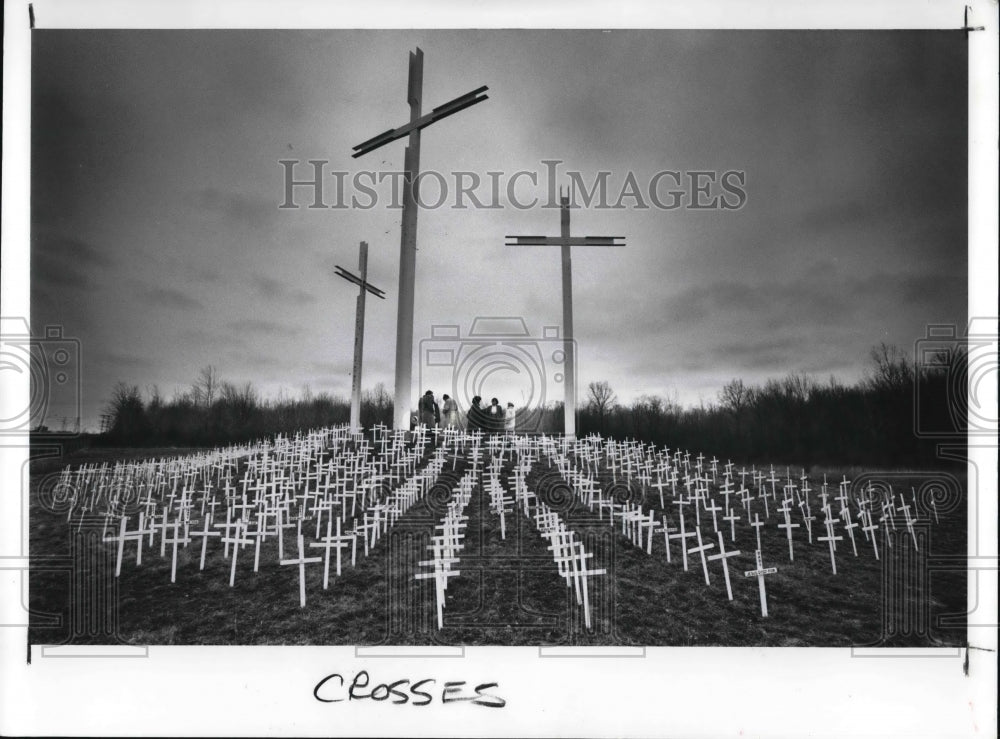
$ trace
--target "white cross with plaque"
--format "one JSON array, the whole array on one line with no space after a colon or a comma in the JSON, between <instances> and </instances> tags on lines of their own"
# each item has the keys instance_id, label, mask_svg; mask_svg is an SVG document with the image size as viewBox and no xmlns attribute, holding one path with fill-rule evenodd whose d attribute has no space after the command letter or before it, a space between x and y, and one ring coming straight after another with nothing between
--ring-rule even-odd
<instances>
[{"instance_id":1,"label":"white cross with plaque","mask_svg":"<svg viewBox=\"0 0 1000 739\"><path fill-rule=\"evenodd\" d=\"M758 577L758 583L762 617L768 617L766 593L764 577L769 574L773 574L778 571L776 567L764 568L762 562L761 552L758 548L755 553L757 569L743 572L745 577Z\"/></svg>"}]
</instances>

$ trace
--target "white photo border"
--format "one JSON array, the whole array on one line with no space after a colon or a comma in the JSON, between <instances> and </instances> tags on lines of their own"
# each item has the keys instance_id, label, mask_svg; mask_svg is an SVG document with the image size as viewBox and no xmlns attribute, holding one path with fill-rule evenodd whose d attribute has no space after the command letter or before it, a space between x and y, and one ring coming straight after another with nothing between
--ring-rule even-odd
<instances>
[{"instance_id":1,"label":"white photo border","mask_svg":"<svg viewBox=\"0 0 1000 739\"><path fill-rule=\"evenodd\" d=\"M639 658L545 659L536 648L479 647L462 649L458 658L358 658L353 647L149 647L146 659L45 658L36 646L27 664L25 627L0 628L0 734L352 735L403 735L772 736L876 734L996 735L997 452L995 435L990 446L970 447L970 495L977 495L978 507L970 506L969 554L985 564L977 579L970 578L970 650L931 650L866 660L849 649L644 648ZM223 2L37 0L32 7L38 28L380 28L390 21L395 28L962 28L966 3L860 2L690 2L667 5L649 1L501 4L385 1L342 4L314 2ZM969 285L969 317L997 316L997 4L970 0L969 24L985 30L969 32ZM28 255L30 151L30 59L29 2L18 0L4 5L2 315L29 315ZM312 697L315 684L331 672L348 676L367 668L374 682L428 678L496 684L507 705L501 709L434 703L424 709L367 702L325 704ZM27 598L27 579L18 568L26 562L27 525L19 475L27 454L27 439L23 446L0 446L0 606L5 624ZM5 384L0 396L27 397L27 377L22 384ZM996 376L986 390L996 404Z\"/></svg>"}]
</instances>

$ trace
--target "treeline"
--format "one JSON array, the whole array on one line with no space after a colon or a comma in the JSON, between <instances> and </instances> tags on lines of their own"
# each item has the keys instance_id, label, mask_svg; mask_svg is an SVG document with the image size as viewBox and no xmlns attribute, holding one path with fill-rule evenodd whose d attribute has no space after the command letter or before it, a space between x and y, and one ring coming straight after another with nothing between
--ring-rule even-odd
<instances>
[{"instance_id":1,"label":"treeline","mask_svg":"<svg viewBox=\"0 0 1000 739\"><path fill-rule=\"evenodd\" d=\"M250 382L238 385L220 379L214 367L209 366L203 369L190 389L166 401L155 386L143 393L137 385L120 382L115 386L102 416L102 441L108 444L134 446L212 446L249 441L297 431L350 422L350 400L325 394L312 395L308 390L298 399L264 400ZM365 427L380 423L392 426L393 398L382 383L362 395L361 422Z\"/></svg>"},{"instance_id":2,"label":"treeline","mask_svg":"<svg viewBox=\"0 0 1000 739\"><path fill-rule=\"evenodd\" d=\"M962 445L965 432L967 357L961 350L939 358L935 367L918 366L893 347L882 345L872 350L866 378L850 386L832 380L823 383L797 373L756 386L735 378L720 391L716 404L686 409L667 398L645 395L629 404L619 404L609 382L592 382L578 412L577 433L581 436L594 432L621 439L630 438L712 454L744 463L921 467L941 465L936 446L945 440ZM102 417L102 443L132 446L214 446L349 422L348 399L307 392L299 399L263 400L250 382L239 386L220 380L214 368L206 366L190 389L166 401L154 386L143 393L137 386L118 382ZM361 422L366 428L378 423L393 426L393 399L382 383L362 395ZM530 419L530 429L519 422L519 431L563 432L562 403L551 403Z\"/></svg>"},{"instance_id":3,"label":"treeline","mask_svg":"<svg viewBox=\"0 0 1000 739\"><path fill-rule=\"evenodd\" d=\"M735 378L720 391L717 404L687 410L662 397L644 396L628 405L618 404L608 382L590 383L588 398L578 418L579 434L595 432L619 438L634 438L669 446L696 450L741 462L802 465L827 464L852 464L870 466L918 467L941 466L936 446L945 441L964 445L967 359L962 350L939 356L934 366L917 366L897 349L883 344L870 352L871 365L863 381L847 386L832 379L822 384L805 375L793 374L755 387Z\"/></svg>"}]
</instances>

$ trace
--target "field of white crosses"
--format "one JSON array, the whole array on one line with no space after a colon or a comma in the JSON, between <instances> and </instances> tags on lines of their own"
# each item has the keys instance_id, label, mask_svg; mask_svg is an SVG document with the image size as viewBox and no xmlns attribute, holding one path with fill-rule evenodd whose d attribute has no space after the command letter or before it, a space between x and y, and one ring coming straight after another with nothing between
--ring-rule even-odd
<instances>
[{"instance_id":1,"label":"field of white crosses","mask_svg":"<svg viewBox=\"0 0 1000 739\"><path fill-rule=\"evenodd\" d=\"M593 436L573 441L551 436L485 435L454 430L401 433L377 426L362 433L336 427L255 443L168 456L76 462L57 469L33 468L31 486L31 643L228 644L380 644L840 646L932 646L964 643L966 520L963 486L949 473L816 470L736 463L696 451Z\"/></svg>"}]
</instances>

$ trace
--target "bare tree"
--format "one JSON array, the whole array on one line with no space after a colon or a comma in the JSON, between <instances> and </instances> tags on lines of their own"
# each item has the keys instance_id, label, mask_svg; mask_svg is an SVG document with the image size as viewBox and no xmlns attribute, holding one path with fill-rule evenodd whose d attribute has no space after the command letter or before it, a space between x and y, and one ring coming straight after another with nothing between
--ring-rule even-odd
<instances>
[{"instance_id":1,"label":"bare tree","mask_svg":"<svg viewBox=\"0 0 1000 739\"><path fill-rule=\"evenodd\" d=\"M720 406L732 414L735 422L736 439L741 438L743 430L743 417L746 411L750 408L754 401L754 391L752 387L746 385L742 379L734 378L719 391Z\"/></svg>"},{"instance_id":2,"label":"bare tree","mask_svg":"<svg viewBox=\"0 0 1000 739\"><path fill-rule=\"evenodd\" d=\"M146 385L146 393L148 397L148 401L147 406L149 410L156 411L160 409L164 404L163 397L157 384Z\"/></svg>"},{"instance_id":3,"label":"bare tree","mask_svg":"<svg viewBox=\"0 0 1000 739\"><path fill-rule=\"evenodd\" d=\"M257 409L259 400L257 392L251 382L247 381L241 386L228 382L221 383L220 390L220 399L233 415L235 420L241 423L248 421L253 412Z\"/></svg>"},{"instance_id":4,"label":"bare tree","mask_svg":"<svg viewBox=\"0 0 1000 739\"><path fill-rule=\"evenodd\" d=\"M665 406L664 399L659 396L648 394L642 394L636 398L632 405L632 409L633 413L645 413L651 415L660 415L664 412Z\"/></svg>"},{"instance_id":5,"label":"bare tree","mask_svg":"<svg viewBox=\"0 0 1000 739\"><path fill-rule=\"evenodd\" d=\"M601 431L603 431L605 418L608 412L613 408L617 401L616 396L607 381L600 381L598 382L590 382L588 386L588 404L592 410L598 414Z\"/></svg>"},{"instance_id":6,"label":"bare tree","mask_svg":"<svg viewBox=\"0 0 1000 739\"><path fill-rule=\"evenodd\" d=\"M214 402L219 391L220 382L216 368L210 364L201 369L197 380L192 390L197 400L199 400L207 407L211 407Z\"/></svg>"},{"instance_id":7,"label":"bare tree","mask_svg":"<svg viewBox=\"0 0 1000 739\"><path fill-rule=\"evenodd\" d=\"M732 413L735 417L739 418L750 403L751 395L750 388L740 379L733 379L722 388L719 393L719 399L721 406Z\"/></svg>"},{"instance_id":8,"label":"bare tree","mask_svg":"<svg viewBox=\"0 0 1000 739\"><path fill-rule=\"evenodd\" d=\"M393 397L383 382L379 382L373 389L365 390L362 396L362 405L361 409L363 425L367 426L379 423L391 424L393 409Z\"/></svg>"},{"instance_id":9,"label":"bare tree","mask_svg":"<svg viewBox=\"0 0 1000 739\"><path fill-rule=\"evenodd\" d=\"M893 391L908 391L912 386L914 375L914 368L906 356L897 346L882 342L877 346L873 347L870 353L870 358L872 362L872 374L869 380L870 386L877 389Z\"/></svg>"},{"instance_id":10,"label":"bare tree","mask_svg":"<svg viewBox=\"0 0 1000 739\"><path fill-rule=\"evenodd\" d=\"M111 397L104 409L104 414L109 418L107 428L110 433L120 438L127 439L133 442L142 442L141 436L145 429L145 409L138 386L119 381L112 390Z\"/></svg>"},{"instance_id":11,"label":"bare tree","mask_svg":"<svg viewBox=\"0 0 1000 739\"><path fill-rule=\"evenodd\" d=\"M807 403L815 387L815 383L812 378L805 374L801 374L789 373L781 382L782 391L790 403L797 405L803 405Z\"/></svg>"}]
</instances>

